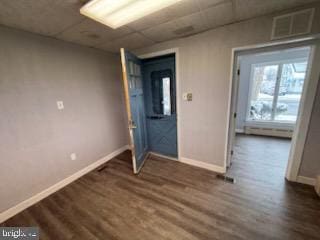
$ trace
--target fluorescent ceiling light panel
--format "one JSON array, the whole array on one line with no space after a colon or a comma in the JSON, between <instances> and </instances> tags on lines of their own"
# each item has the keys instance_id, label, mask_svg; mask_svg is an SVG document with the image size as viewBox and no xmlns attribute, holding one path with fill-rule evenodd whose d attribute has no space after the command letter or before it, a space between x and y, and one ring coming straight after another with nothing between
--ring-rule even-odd
<instances>
[{"instance_id":1,"label":"fluorescent ceiling light panel","mask_svg":"<svg viewBox=\"0 0 320 240\"><path fill-rule=\"evenodd\" d=\"M139 19L160 10L176 3L183 0L92 0L86 4L80 9L80 13L84 15L110 27L114 29Z\"/></svg>"}]
</instances>

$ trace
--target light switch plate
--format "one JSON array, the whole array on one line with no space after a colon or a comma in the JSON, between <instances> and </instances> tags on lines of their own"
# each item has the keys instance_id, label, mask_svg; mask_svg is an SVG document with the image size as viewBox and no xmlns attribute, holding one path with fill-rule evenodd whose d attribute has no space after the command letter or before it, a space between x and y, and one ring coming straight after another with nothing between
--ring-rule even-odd
<instances>
[{"instance_id":1,"label":"light switch plate","mask_svg":"<svg viewBox=\"0 0 320 240\"><path fill-rule=\"evenodd\" d=\"M183 93L183 100L186 101L192 101L192 93Z\"/></svg>"},{"instance_id":2,"label":"light switch plate","mask_svg":"<svg viewBox=\"0 0 320 240\"><path fill-rule=\"evenodd\" d=\"M58 110L63 110L64 108L64 106L63 101L57 101L57 106Z\"/></svg>"}]
</instances>

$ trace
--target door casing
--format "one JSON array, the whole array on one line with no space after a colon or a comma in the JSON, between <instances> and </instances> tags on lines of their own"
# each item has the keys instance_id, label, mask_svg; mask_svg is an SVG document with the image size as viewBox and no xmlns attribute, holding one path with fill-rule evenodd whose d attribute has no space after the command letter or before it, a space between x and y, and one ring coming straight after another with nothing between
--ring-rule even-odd
<instances>
[{"instance_id":1,"label":"door casing","mask_svg":"<svg viewBox=\"0 0 320 240\"><path fill-rule=\"evenodd\" d=\"M153 52L146 54L138 55L139 59L144 59L164 56L170 54L175 54L175 71L176 77L175 75L176 81L176 104L177 124L177 158L170 157L170 159L179 160L180 160L181 154L181 150L180 145L181 141L180 128L181 124L180 113L180 81L179 60L179 48L173 48L169 49L165 49L167 50ZM169 157L165 156L164 156L160 154L155 154L167 158Z\"/></svg>"},{"instance_id":2,"label":"door casing","mask_svg":"<svg viewBox=\"0 0 320 240\"><path fill-rule=\"evenodd\" d=\"M284 41L281 41L264 44L235 48L232 49L231 63L229 93L229 108L227 119L228 126L226 134L224 168L226 169L230 166L234 141L235 129L234 113L236 112L238 87L239 77L237 73L239 64L238 59L239 54L245 52L258 52L262 50L266 51L297 47L310 46L310 50L309 63L305 81L305 85L303 91L298 116L296 123L296 129L293 134L291 147L287 166L286 175L285 174L287 180L297 182L299 178L298 174L300 166L310 120L313 104L315 98L320 72L320 68L316 66L317 62L320 62L320 36L314 36L314 37Z\"/></svg>"},{"instance_id":3,"label":"door casing","mask_svg":"<svg viewBox=\"0 0 320 240\"><path fill-rule=\"evenodd\" d=\"M146 109L145 110L147 118L148 140L149 151L153 151L166 156L175 157L177 156L177 137L176 100L175 57L174 53L163 57L149 58L142 61L143 83L144 87L145 105ZM152 81L155 80L159 81L165 77L169 77L170 81L170 103L171 107L170 110L171 114L166 116L165 112L161 114L160 98L158 98L160 92L156 93ZM154 93L157 97L154 100Z\"/></svg>"}]
</instances>

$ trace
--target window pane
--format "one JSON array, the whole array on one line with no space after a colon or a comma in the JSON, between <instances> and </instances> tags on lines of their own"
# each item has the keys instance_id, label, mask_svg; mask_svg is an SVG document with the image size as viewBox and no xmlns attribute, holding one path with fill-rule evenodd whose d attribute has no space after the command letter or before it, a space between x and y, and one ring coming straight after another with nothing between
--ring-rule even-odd
<instances>
[{"instance_id":1,"label":"window pane","mask_svg":"<svg viewBox=\"0 0 320 240\"><path fill-rule=\"evenodd\" d=\"M140 76L141 74L141 69L140 65L136 64L135 65L135 75Z\"/></svg>"},{"instance_id":2,"label":"window pane","mask_svg":"<svg viewBox=\"0 0 320 240\"><path fill-rule=\"evenodd\" d=\"M171 107L170 90L170 78L168 77L162 79L163 89L163 114L166 115L171 115Z\"/></svg>"},{"instance_id":3,"label":"window pane","mask_svg":"<svg viewBox=\"0 0 320 240\"><path fill-rule=\"evenodd\" d=\"M153 112L154 114L165 115L170 115L174 113L174 105L172 106L173 101L171 101L171 98L175 96L173 95L172 94L172 88L171 83L172 75L172 71L168 69L164 70L151 72L151 77L150 75L151 81L152 105Z\"/></svg>"},{"instance_id":4,"label":"window pane","mask_svg":"<svg viewBox=\"0 0 320 240\"><path fill-rule=\"evenodd\" d=\"M138 89L142 89L142 81L141 77L135 77L135 88Z\"/></svg>"},{"instance_id":5,"label":"window pane","mask_svg":"<svg viewBox=\"0 0 320 240\"><path fill-rule=\"evenodd\" d=\"M276 110L275 111L275 120L280 121L286 121L295 122L297 118L298 111L306 73L307 62L301 62L295 63L283 64L282 74L280 82L279 93Z\"/></svg>"},{"instance_id":6,"label":"window pane","mask_svg":"<svg viewBox=\"0 0 320 240\"><path fill-rule=\"evenodd\" d=\"M154 114L163 114L162 95L163 95L162 90L162 81L161 74L159 71L155 71L151 73L151 82L152 98L152 102L153 110Z\"/></svg>"},{"instance_id":7,"label":"window pane","mask_svg":"<svg viewBox=\"0 0 320 240\"><path fill-rule=\"evenodd\" d=\"M134 63L131 61L129 61L128 64L129 65L128 68L128 73L130 74L134 74Z\"/></svg>"},{"instance_id":8,"label":"window pane","mask_svg":"<svg viewBox=\"0 0 320 240\"><path fill-rule=\"evenodd\" d=\"M272 109L276 83L277 79L278 65L265 65L263 66L254 66L251 92L250 101L249 118L252 120L272 120Z\"/></svg>"},{"instance_id":9,"label":"window pane","mask_svg":"<svg viewBox=\"0 0 320 240\"><path fill-rule=\"evenodd\" d=\"M135 78L131 76L129 76L129 87L130 89L134 89L135 87Z\"/></svg>"}]
</instances>

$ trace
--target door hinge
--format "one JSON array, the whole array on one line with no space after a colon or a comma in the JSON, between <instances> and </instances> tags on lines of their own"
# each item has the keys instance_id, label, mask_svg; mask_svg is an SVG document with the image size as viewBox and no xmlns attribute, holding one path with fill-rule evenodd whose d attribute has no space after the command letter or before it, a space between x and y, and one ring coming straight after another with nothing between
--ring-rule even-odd
<instances>
[{"instance_id":1,"label":"door hinge","mask_svg":"<svg viewBox=\"0 0 320 240\"><path fill-rule=\"evenodd\" d=\"M231 149L231 155L235 154L234 153L233 149L232 151Z\"/></svg>"},{"instance_id":2,"label":"door hinge","mask_svg":"<svg viewBox=\"0 0 320 240\"><path fill-rule=\"evenodd\" d=\"M237 70L237 74L239 77L240 73L240 69Z\"/></svg>"},{"instance_id":3,"label":"door hinge","mask_svg":"<svg viewBox=\"0 0 320 240\"><path fill-rule=\"evenodd\" d=\"M234 113L234 118L238 117L237 116L237 113Z\"/></svg>"}]
</instances>

